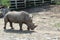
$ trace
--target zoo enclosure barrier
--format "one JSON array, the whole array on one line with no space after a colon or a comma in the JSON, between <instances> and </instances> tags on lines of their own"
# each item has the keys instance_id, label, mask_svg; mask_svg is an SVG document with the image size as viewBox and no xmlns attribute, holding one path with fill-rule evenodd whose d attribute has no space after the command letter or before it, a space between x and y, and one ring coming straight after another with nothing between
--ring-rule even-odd
<instances>
[{"instance_id":1,"label":"zoo enclosure barrier","mask_svg":"<svg viewBox=\"0 0 60 40\"><path fill-rule=\"evenodd\" d=\"M11 5L10 8L10 9L14 10L17 9L26 8L29 7L27 8L31 7L34 7L39 6L46 3L51 3L55 0L51 1L53 0L10 0Z\"/></svg>"}]
</instances>

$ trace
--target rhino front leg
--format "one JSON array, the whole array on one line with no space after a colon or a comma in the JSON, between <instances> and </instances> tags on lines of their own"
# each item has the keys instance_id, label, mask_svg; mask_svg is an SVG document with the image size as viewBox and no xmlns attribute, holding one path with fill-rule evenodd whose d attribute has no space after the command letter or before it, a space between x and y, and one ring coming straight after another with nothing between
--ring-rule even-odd
<instances>
[{"instance_id":1,"label":"rhino front leg","mask_svg":"<svg viewBox=\"0 0 60 40\"><path fill-rule=\"evenodd\" d=\"M30 28L28 26L27 30L30 31Z\"/></svg>"},{"instance_id":2,"label":"rhino front leg","mask_svg":"<svg viewBox=\"0 0 60 40\"><path fill-rule=\"evenodd\" d=\"M27 26L27 30L30 31L30 27L29 23L25 23Z\"/></svg>"},{"instance_id":3,"label":"rhino front leg","mask_svg":"<svg viewBox=\"0 0 60 40\"><path fill-rule=\"evenodd\" d=\"M14 29L12 25L12 22L10 22L10 25L11 29Z\"/></svg>"},{"instance_id":4,"label":"rhino front leg","mask_svg":"<svg viewBox=\"0 0 60 40\"><path fill-rule=\"evenodd\" d=\"M19 23L20 29L22 32L22 23Z\"/></svg>"}]
</instances>

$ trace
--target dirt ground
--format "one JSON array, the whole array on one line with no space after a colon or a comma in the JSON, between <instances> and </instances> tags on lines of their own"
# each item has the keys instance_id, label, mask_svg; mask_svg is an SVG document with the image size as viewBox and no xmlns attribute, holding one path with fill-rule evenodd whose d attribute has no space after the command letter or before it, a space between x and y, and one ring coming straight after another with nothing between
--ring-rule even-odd
<instances>
[{"instance_id":1,"label":"dirt ground","mask_svg":"<svg viewBox=\"0 0 60 40\"><path fill-rule=\"evenodd\" d=\"M52 6L47 6L43 7L45 6L41 7L31 8L24 11L26 11L33 15L33 22L37 25L38 25L34 31L28 31L26 30L27 26L24 24L23 23L23 28L24 30L23 31L19 31L19 25L15 23L13 23L14 30L10 29L9 22L7 25L7 29L5 30L3 29L4 25L4 20L3 19L5 18L0 18L0 40L60 40L60 5L54 5L56 6L50 5Z\"/></svg>"}]
</instances>

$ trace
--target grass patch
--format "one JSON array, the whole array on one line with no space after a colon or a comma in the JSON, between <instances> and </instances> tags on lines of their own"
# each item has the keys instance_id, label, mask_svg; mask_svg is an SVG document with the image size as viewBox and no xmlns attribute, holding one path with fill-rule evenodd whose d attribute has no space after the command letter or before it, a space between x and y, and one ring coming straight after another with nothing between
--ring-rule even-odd
<instances>
[{"instance_id":1,"label":"grass patch","mask_svg":"<svg viewBox=\"0 0 60 40\"><path fill-rule=\"evenodd\" d=\"M55 26L56 27L60 27L60 23L55 23L54 27Z\"/></svg>"}]
</instances>

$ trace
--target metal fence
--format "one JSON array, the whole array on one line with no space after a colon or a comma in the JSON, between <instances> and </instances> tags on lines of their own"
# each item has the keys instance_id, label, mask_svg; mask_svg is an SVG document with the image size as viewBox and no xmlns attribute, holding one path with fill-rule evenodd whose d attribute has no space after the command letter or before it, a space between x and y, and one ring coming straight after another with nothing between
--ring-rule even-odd
<instances>
[{"instance_id":1,"label":"metal fence","mask_svg":"<svg viewBox=\"0 0 60 40\"><path fill-rule=\"evenodd\" d=\"M46 3L52 3L52 1L50 0L10 0L11 5L10 8L11 9L15 9L13 10L18 9L30 7L34 7L39 6Z\"/></svg>"}]
</instances>

